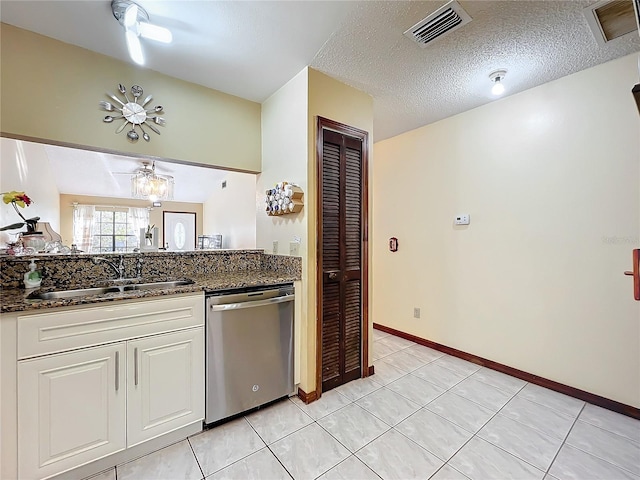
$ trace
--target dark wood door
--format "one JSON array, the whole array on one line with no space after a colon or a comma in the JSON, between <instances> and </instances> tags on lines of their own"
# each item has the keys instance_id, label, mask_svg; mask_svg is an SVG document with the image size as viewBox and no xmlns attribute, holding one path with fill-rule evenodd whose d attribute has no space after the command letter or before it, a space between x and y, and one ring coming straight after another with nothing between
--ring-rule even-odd
<instances>
[{"instance_id":1,"label":"dark wood door","mask_svg":"<svg viewBox=\"0 0 640 480\"><path fill-rule=\"evenodd\" d=\"M356 137L349 128L346 133L327 128L319 122L319 148L319 256L320 288L319 307L321 326L321 376L322 392L362 376L364 352L363 331L363 320L366 307L364 291L366 287L365 269L366 211L366 165L365 158L366 132L356 131Z\"/></svg>"}]
</instances>

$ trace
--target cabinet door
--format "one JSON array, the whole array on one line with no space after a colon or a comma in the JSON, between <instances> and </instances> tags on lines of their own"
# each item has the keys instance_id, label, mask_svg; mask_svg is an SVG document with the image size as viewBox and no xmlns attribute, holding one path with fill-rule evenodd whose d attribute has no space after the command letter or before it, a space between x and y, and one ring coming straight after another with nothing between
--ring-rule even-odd
<instances>
[{"instance_id":1,"label":"cabinet door","mask_svg":"<svg viewBox=\"0 0 640 480\"><path fill-rule=\"evenodd\" d=\"M124 449L126 445L126 421L125 342L18 362L18 450L19 478L42 478L66 471Z\"/></svg>"},{"instance_id":2,"label":"cabinet door","mask_svg":"<svg viewBox=\"0 0 640 480\"><path fill-rule=\"evenodd\" d=\"M204 419L204 327L197 328L130 341L127 345L128 365L128 397L127 442L129 447L200 420Z\"/></svg>"}]
</instances>

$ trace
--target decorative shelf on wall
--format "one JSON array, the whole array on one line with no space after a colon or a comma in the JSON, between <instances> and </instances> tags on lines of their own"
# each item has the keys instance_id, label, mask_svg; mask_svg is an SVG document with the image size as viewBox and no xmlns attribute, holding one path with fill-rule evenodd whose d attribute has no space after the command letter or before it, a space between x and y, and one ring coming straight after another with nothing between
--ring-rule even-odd
<instances>
[{"instance_id":1,"label":"decorative shelf on wall","mask_svg":"<svg viewBox=\"0 0 640 480\"><path fill-rule=\"evenodd\" d=\"M265 201L265 210L268 216L275 216L301 212L303 206L303 192L301 188L296 185L285 182L279 182L273 189L266 190Z\"/></svg>"}]
</instances>

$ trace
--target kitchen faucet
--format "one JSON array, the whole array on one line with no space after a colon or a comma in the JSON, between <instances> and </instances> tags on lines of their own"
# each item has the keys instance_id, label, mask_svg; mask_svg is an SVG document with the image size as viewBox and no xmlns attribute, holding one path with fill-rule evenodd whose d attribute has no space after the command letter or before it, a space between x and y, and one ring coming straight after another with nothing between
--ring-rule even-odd
<instances>
[{"instance_id":1,"label":"kitchen faucet","mask_svg":"<svg viewBox=\"0 0 640 480\"><path fill-rule=\"evenodd\" d=\"M121 280L125 278L125 273L124 256L119 254L118 264L109 260L104 257L92 257L92 262L97 265L102 262L106 263L109 266L113 269L117 276L117 279Z\"/></svg>"}]
</instances>

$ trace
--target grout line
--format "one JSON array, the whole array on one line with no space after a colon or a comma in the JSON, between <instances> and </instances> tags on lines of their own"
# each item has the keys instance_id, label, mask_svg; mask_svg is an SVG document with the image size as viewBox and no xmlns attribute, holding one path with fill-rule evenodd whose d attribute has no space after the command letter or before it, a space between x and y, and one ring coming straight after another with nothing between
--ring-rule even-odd
<instances>
[{"instance_id":1,"label":"grout line","mask_svg":"<svg viewBox=\"0 0 640 480\"><path fill-rule=\"evenodd\" d=\"M470 478L464 474L457 469L455 468L446 461L433 475L429 477L429 479L434 478L440 470L446 466L447 466L460 474L466 479L472 480Z\"/></svg>"},{"instance_id":2,"label":"grout line","mask_svg":"<svg viewBox=\"0 0 640 480\"><path fill-rule=\"evenodd\" d=\"M190 437L186 437L188 438L186 439L190 449L192 452L197 464L199 469L200 469L202 476L203 480L206 476L203 469L190 441Z\"/></svg>"},{"instance_id":3,"label":"grout line","mask_svg":"<svg viewBox=\"0 0 640 480\"><path fill-rule=\"evenodd\" d=\"M578 420L578 418L584 409L586 405L585 403L578 414L575 418L571 426L567 432L560 446L560 447L554 456L547 469L544 474L548 474L551 468L555 462L560 452L566 443L566 441L572 430ZM537 402L532 402L535 403Z\"/></svg>"},{"instance_id":4,"label":"grout line","mask_svg":"<svg viewBox=\"0 0 640 480\"><path fill-rule=\"evenodd\" d=\"M267 445L266 447L276 460L282 466L286 473L290 476L292 480L295 480L292 474L286 467L275 453L270 447L270 445Z\"/></svg>"},{"instance_id":5,"label":"grout line","mask_svg":"<svg viewBox=\"0 0 640 480\"><path fill-rule=\"evenodd\" d=\"M576 419L582 412L582 411L588 402L554 391L538 385L532 384L529 382L518 393L520 393L526 386L531 385L538 388L548 390L553 393L559 395L570 398L577 401L582 402L582 405L579 411L575 416ZM548 405L539 402L533 399L521 397L524 399L555 411L556 412L568 417L573 417L574 415L557 409Z\"/></svg>"},{"instance_id":6,"label":"grout line","mask_svg":"<svg viewBox=\"0 0 640 480\"><path fill-rule=\"evenodd\" d=\"M509 402L508 400L498 411L496 411L480 428L479 427L475 433L471 432L472 436L457 450L450 457L450 458L444 463L448 465L450 460L451 460L472 440L477 437L480 440L487 441L479 437L478 434L491 420L497 416L500 412ZM438 416L440 416L446 420L458 426L464 430L469 431L462 427L456 424L450 420L440 415ZM518 457L517 457L509 452L504 451L508 454L519 460L522 460ZM455 385L450 388L450 389L443 393L443 394L455 387ZM435 412L431 412L433 413L437 415L439 415ZM490 445L494 445L492 443L488 442ZM450 467L455 469L451 464ZM450 393L454 394L456 393L452 392ZM534 466L534 468L538 468L536 467ZM498 448L500 447L495 446Z\"/></svg>"},{"instance_id":7,"label":"grout line","mask_svg":"<svg viewBox=\"0 0 640 480\"><path fill-rule=\"evenodd\" d=\"M337 438L333 434L327 430L320 424L316 421L317 424L333 438L346 448L350 452L350 456L355 456L356 453L361 450L386 433L393 429L393 426L388 425L385 421L381 419L371 412L370 412L365 408L357 404L356 401L351 401L349 404L344 406L339 409L340 410L347 407L351 405L361 409L367 413L373 416L389 427L387 430L378 435L358 449L353 452ZM373 469L356 457L361 462L371 470L378 476L380 476Z\"/></svg>"},{"instance_id":8,"label":"grout line","mask_svg":"<svg viewBox=\"0 0 640 480\"><path fill-rule=\"evenodd\" d=\"M484 383L486 385L488 385L501 391L508 394L511 394L511 392L504 389L479 378L475 378L476 381ZM525 384L519 387L518 387L517 391L512 395L516 395L530 383L523 380L518 379L516 380L521 381ZM473 376L474 376L483 369L481 368L472 375ZM502 374L509 377L510 378L517 378L511 376L507 374ZM486 367L482 367L489 370L491 370ZM501 373L503 372L499 372L497 373Z\"/></svg>"},{"instance_id":9,"label":"grout line","mask_svg":"<svg viewBox=\"0 0 640 480\"><path fill-rule=\"evenodd\" d=\"M544 470L528 461L498 445L479 436L478 433L506 407L510 402L526 385L523 385L519 391L510 398L508 402L503 405L472 437L476 437L480 440L485 442L501 450L511 456L531 466L537 470L542 471L546 475L555 458L551 462L546 470ZM506 416L503 416L517 422L524 426L532 429L550 438L557 440L558 438L550 435L516 420ZM562 443L556 453L556 457L562 447Z\"/></svg>"},{"instance_id":10,"label":"grout line","mask_svg":"<svg viewBox=\"0 0 640 480\"><path fill-rule=\"evenodd\" d=\"M451 391L452 394L462 398L471 402L483 408L490 410L494 410L496 408L493 406L488 406L484 404L478 403L480 402L472 398L470 398L460 393L455 392ZM507 404L515 397L515 393L512 396L508 398L504 404L502 406L498 407L498 411L500 410ZM502 393L506 393L501 391L500 391Z\"/></svg>"},{"instance_id":11,"label":"grout line","mask_svg":"<svg viewBox=\"0 0 640 480\"><path fill-rule=\"evenodd\" d=\"M636 473L623 466L620 465L595 453L591 452L585 450L579 446L566 443L570 447L579 450L584 453L588 455L599 459L609 464L614 466L619 469L632 474L637 475ZM629 440L624 437L616 434L605 429L589 424L590 425L603 431L619 437L625 440ZM576 424L580 421L578 415L563 443L563 445L565 444L571 431ZM582 413L583 407L580 413Z\"/></svg>"},{"instance_id":12,"label":"grout line","mask_svg":"<svg viewBox=\"0 0 640 480\"><path fill-rule=\"evenodd\" d=\"M284 469L287 474L293 479L294 478L293 476L286 467L280 460L270 447L270 446L251 423L247 418L246 416L243 416L244 419L254 431L263 442L265 444L265 448L268 449L271 454L275 457L276 461L278 461ZM289 434L281 438L285 438L291 434ZM242 459L247 458L246 456ZM263 449L258 450L259 451ZM296 432L291 432L294 433ZM280 440L275 440L278 441Z\"/></svg>"}]
</instances>

